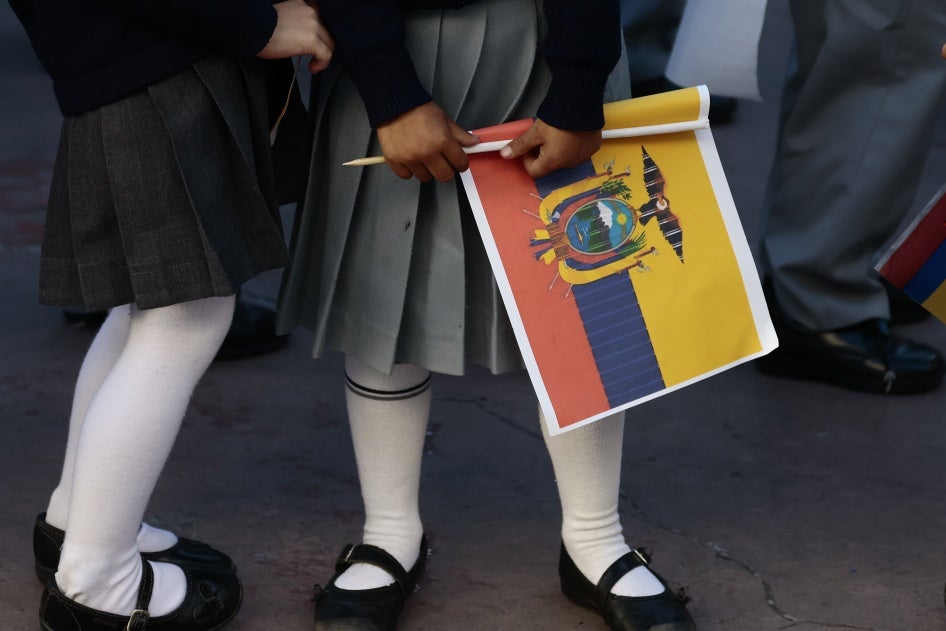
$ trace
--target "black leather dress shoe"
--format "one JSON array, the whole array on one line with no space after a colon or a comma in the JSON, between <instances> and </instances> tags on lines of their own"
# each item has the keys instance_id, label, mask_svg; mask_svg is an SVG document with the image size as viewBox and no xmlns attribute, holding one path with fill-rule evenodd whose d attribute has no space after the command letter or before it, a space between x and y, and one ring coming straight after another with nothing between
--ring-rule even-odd
<instances>
[{"instance_id":1,"label":"black leather dress shoe","mask_svg":"<svg viewBox=\"0 0 946 631\"><path fill-rule=\"evenodd\" d=\"M426 537L422 537L418 559L410 570L406 571L395 558L379 547L363 544L355 546L348 544L343 550L335 566L336 572L326 588L316 587L316 597L315 626L317 631L396 631L398 618L406 600L416 588L425 571L428 548ZM363 590L345 590L336 586L335 582L342 573L355 563L367 563L381 568L395 578L395 583L383 587Z\"/></svg>"},{"instance_id":2,"label":"black leather dress shoe","mask_svg":"<svg viewBox=\"0 0 946 631\"><path fill-rule=\"evenodd\" d=\"M89 312L78 308L70 307L62 308L62 313L65 320L69 323L78 327L98 328L104 323L109 311L95 311Z\"/></svg>"},{"instance_id":3,"label":"black leather dress shoe","mask_svg":"<svg viewBox=\"0 0 946 631\"><path fill-rule=\"evenodd\" d=\"M144 562L140 587L135 610L130 616L121 616L91 609L66 597L53 579L48 583L42 595L39 615L42 631L213 631L221 628L237 614L242 601L242 588L236 577L230 573L182 568L188 583L184 600L179 608L167 615L151 617L148 612L153 585L153 570L148 562Z\"/></svg>"},{"instance_id":4,"label":"black leather dress shoe","mask_svg":"<svg viewBox=\"0 0 946 631\"><path fill-rule=\"evenodd\" d=\"M636 567L649 564L649 558L640 550L633 550L617 560L605 571L597 585L592 584L575 565L563 544L560 551L559 573L563 593L576 604L598 612L613 631L696 631L696 626L686 607L687 599L672 591L664 580L651 570L664 587L664 591L657 595L640 597L620 596L610 593L613 586L624 576Z\"/></svg>"},{"instance_id":5,"label":"black leather dress shoe","mask_svg":"<svg viewBox=\"0 0 946 631\"><path fill-rule=\"evenodd\" d=\"M279 350L288 344L289 335L277 335L275 331L276 313L271 307L241 299L237 299L233 319L227 334L216 356L216 360L227 360L247 358Z\"/></svg>"},{"instance_id":6,"label":"black leather dress shoe","mask_svg":"<svg viewBox=\"0 0 946 631\"><path fill-rule=\"evenodd\" d=\"M853 390L890 394L907 394L923 392L936 387L941 383L944 371L944 360L941 354L930 346L898 337L891 333L888 321L872 319L839 330L820 332L807 330L792 322L776 309L771 312L779 340L779 347L768 355L760 358L754 363L761 372L776 376L821 381Z\"/></svg>"},{"instance_id":7,"label":"black leather dress shoe","mask_svg":"<svg viewBox=\"0 0 946 631\"><path fill-rule=\"evenodd\" d=\"M236 566L229 556L202 542L179 537L175 545L162 551L142 553L143 558L150 561L171 563L184 567L200 568L236 574ZM34 527L33 542L36 575L43 584L48 583L57 570L65 534L63 530L53 527L45 521L45 512L38 514Z\"/></svg>"}]
</instances>

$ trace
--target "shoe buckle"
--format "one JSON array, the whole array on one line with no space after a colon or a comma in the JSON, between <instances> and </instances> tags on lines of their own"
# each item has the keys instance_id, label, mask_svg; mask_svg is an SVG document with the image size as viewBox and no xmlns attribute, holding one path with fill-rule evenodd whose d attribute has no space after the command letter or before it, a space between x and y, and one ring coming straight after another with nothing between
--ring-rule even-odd
<instances>
[{"instance_id":1,"label":"shoe buckle","mask_svg":"<svg viewBox=\"0 0 946 631\"><path fill-rule=\"evenodd\" d=\"M648 555L640 549L635 548L631 550L637 558L641 561L643 565L647 566L650 562L650 559Z\"/></svg>"},{"instance_id":2,"label":"shoe buckle","mask_svg":"<svg viewBox=\"0 0 946 631\"><path fill-rule=\"evenodd\" d=\"M136 609L131 614L128 622L125 631L143 631L146 627L150 616L148 610Z\"/></svg>"}]
</instances>

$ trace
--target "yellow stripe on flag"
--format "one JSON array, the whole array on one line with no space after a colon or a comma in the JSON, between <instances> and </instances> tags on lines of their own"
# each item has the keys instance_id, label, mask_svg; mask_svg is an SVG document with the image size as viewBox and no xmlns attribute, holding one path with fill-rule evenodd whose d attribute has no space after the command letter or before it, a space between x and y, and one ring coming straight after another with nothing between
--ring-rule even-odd
<instances>
[{"instance_id":1,"label":"yellow stripe on flag","mask_svg":"<svg viewBox=\"0 0 946 631\"><path fill-rule=\"evenodd\" d=\"M921 305L941 321L946 322L946 283L939 286Z\"/></svg>"}]
</instances>

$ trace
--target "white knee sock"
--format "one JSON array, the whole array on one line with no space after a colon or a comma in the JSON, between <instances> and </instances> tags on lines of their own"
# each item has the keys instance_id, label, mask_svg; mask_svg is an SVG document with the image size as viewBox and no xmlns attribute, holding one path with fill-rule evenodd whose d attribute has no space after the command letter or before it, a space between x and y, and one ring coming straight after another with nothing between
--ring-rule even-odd
<instances>
[{"instance_id":1,"label":"white knee sock","mask_svg":"<svg viewBox=\"0 0 946 631\"><path fill-rule=\"evenodd\" d=\"M128 305L112 309L94 339L84 359L78 376L70 415L68 436L60 482L51 495L46 513L46 522L64 531L67 524L69 503L71 498L76 448L81 430L89 405L125 347L128 337L131 309ZM177 537L169 531L142 524L137 537L139 549L143 552L153 552L168 549L177 542Z\"/></svg>"},{"instance_id":2,"label":"white knee sock","mask_svg":"<svg viewBox=\"0 0 946 631\"><path fill-rule=\"evenodd\" d=\"M624 539L618 510L624 415L620 413L553 437L548 434L545 420L540 409L540 423L552 461L563 511L562 538L568 553L586 578L596 584L610 565L630 550ZM646 596L660 593L665 589L658 579L645 567L637 567L618 581L612 589L612 593L625 596Z\"/></svg>"},{"instance_id":3,"label":"white knee sock","mask_svg":"<svg viewBox=\"0 0 946 631\"><path fill-rule=\"evenodd\" d=\"M346 399L366 517L363 542L380 547L397 559L407 571L415 564L423 531L419 513L418 498L422 456L430 405L429 372L416 366L400 364L394 366L391 375L386 375L352 357L346 357ZM376 566L357 564L347 570L335 583L341 588L353 590L373 588L391 584L394 578Z\"/></svg>"},{"instance_id":4,"label":"white knee sock","mask_svg":"<svg viewBox=\"0 0 946 631\"><path fill-rule=\"evenodd\" d=\"M132 308L127 343L89 405L76 446L73 482L65 539L56 581L67 597L98 610L127 616L134 609L141 573L141 560L137 543L143 512L172 446L193 389L212 360L229 328L236 298L211 298L144 311ZM154 562L155 586L149 610L154 617L173 611L183 600L186 584L180 567Z\"/></svg>"}]
</instances>

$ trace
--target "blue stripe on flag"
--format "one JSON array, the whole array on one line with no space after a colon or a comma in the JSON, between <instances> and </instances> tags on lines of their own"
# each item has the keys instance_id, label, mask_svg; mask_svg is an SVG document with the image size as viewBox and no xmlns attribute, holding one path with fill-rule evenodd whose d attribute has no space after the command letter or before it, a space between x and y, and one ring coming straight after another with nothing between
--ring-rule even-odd
<instances>
[{"instance_id":1,"label":"blue stripe on flag","mask_svg":"<svg viewBox=\"0 0 946 631\"><path fill-rule=\"evenodd\" d=\"M595 171L594 164L589 160L572 168L557 170L539 179L535 180L536 189L540 197L544 197L553 191L559 189L595 175Z\"/></svg>"},{"instance_id":2,"label":"blue stripe on flag","mask_svg":"<svg viewBox=\"0 0 946 631\"><path fill-rule=\"evenodd\" d=\"M930 257L907 283L903 288L904 292L913 299L921 303L927 300L932 294L946 279L946 242L940 244Z\"/></svg>"},{"instance_id":3,"label":"blue stripe on flag","mask_svg":"<svg viewBox=\"0 0 946 631\"><path fill-rule=\"evenodd\" d=\"M662 390L665 386L653 348L632 283L626 271L585 284L575 284L572 289L610 406L616 407L652 393Z\"/></svg>"}]
</instances>

